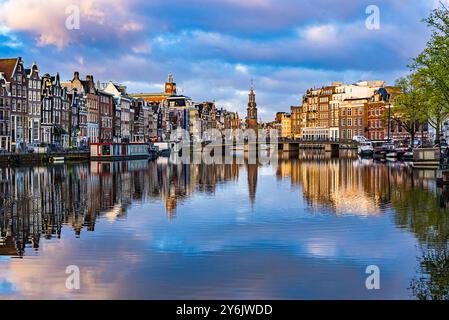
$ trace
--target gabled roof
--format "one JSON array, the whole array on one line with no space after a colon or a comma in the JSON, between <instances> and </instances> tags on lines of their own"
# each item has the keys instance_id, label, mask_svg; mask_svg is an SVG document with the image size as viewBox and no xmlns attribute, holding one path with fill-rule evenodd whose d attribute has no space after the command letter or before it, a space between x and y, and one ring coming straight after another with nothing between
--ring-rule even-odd
<instances>
[{"instance_id":1,"label":"gabled roof","mask_svg":"<svg viewBox=\"0 0 449 320\"><path fill-rule=\"evenodd\" d=\"M126 92L127 87L123 85L118 84L113 82L111 82L112 84L116 89L118 91L123 95L124 95L128 94Z\"/></svg>"},{"instance_id":2,"label":"gabled roof","mask_svg":"<svg viewBox=\"0 0 449 320\"><path fill-rule=\"evenodd\" d=\"M12 58L10 59L0 59L0 72L3 72L5 76L6 80L8 80L9 81L14 73L18 60L18 58Z\"/></svg>"}]
</instances>

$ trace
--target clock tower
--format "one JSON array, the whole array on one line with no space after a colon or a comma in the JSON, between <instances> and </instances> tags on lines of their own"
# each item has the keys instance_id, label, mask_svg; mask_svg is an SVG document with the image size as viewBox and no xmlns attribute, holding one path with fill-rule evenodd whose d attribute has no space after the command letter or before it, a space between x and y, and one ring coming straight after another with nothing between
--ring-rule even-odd
<instances>
[{"instance_id":1,"label":"clock tower","mask_svg":"<svg viewBox=\"0 0 449 320\"><path fill-rule=\"evenodd\" d=\"M177 93L176 84L174 80L173 74L170 73L168 76L168 80L165 84L165 94L170 95L174 95Z\"/></svg>"},{"instance_id":2,"label":"clock tower","mask_svg":"<svg viewBox=\"0 0 449 320\"><path fill-rule=\"evenodd\" d=\"M252 129L256 130L258 125L257 120L257 107L255 94L253 80L251 80L251 86L249 96L249 101L247 111L247 118L246 120L248 129Z\"/></svg>"}]
</instances>

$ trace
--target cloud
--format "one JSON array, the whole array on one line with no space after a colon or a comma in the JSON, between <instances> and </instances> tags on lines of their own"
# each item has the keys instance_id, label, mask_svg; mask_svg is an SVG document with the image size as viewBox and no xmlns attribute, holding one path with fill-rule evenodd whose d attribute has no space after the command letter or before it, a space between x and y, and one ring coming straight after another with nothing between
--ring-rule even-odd
<instances>
[{"instance_id":1,"label":"cloud","mask_svg":"<svg viewBox=\"0 0 449 320\"><path fill-rule=\"evenodd\" d=\"M306 27L304 31L301 32L307 42L315 43L319 45L326 45L330 43L335 44L338 40L338 35L336 26L330 24L326 25L322 25Z\"/></svg>"},{"instance_id":2,"label":"cloud","mask_svg":"<svg viewBox=\"0 0 449 320\"><path fill-rule=\"evenodd\" d=\"M235 66L235 70L240 73L243 74L248 74L249 71L247 66L246 66L242 64L238 64Z\"/></svg>"},{"instance_id":3,"label":"cloud","mask_svg":"<svg viewBox=\"0 0 449 320\"><path fill-rule=\"evenodd\" d=\"M110 0L4 0L0 2L0 56L23 56L26 62L37 61L42 71L53 73L60 72L63 78L70 79L76 70L104 81L112 80L127 83L130 91L147 91L163 84L169 72L174 72L180 89L195 100L215 100L228 108L245 113L250 78L256 81L258 103L266 112L261 116L268 121L277 110L287 110L291 104L298 104L305 89L338 80L350 82L371 78L384 79L390 82L407 72L407 63L423 49L429 33L422 20L436 4L432 1L422 0L406 2L399 0L377 0L381 15L381 30L372 31L365 28L366 8L373 1L363 0L345 0L339 1L317 0L312 2L303 0L251 0L247 1L229 0L181 0L132 0L128 1ZM79 6L81 15L81 30L69 30L65 29L66 7L73 4Z\"/></svg>"},{"instance_id":4,"label":"cloud","mask_svg":"<svg viewBox=\"0 0 449 320\"><path fill-rule=\"evenodd\" d=\"M127 22L132 16L132 11L128 10L134 1L104 0L15 0L0 3L0 24L17 32L28 33L35 37L38 46L54 45L60 49L72 44L77 45L87 42L95 42L103 38L110 39L114 37L119 38L131 32L143 31L143 27L140 23L135 21ZM73 12L67 9L74 6L79 9L80 17L80 29L69 30L66 26L66 21Z\"/></svg>"},{"instance_id":5,"label":"cloud","mask_svg":"<svg viewBox=\"0 0 449 320\"><path fill-rule=\"evenodd\" d=\"M22 46L23 46L23 44L16 36L11 34L11 30L9 28L0 25L0 49L2 45L11 49L16 49Z\"/></svg>"},{"instance_id":6,"label":"cloud","mask_svg":"<svg viewBox=\"0 0 449 320\"><path fill-rule=\"evenodd\" d=\"M213 3L217 3L222 5L226 5L227 4L233 6L249 8L266 8L264 9L272 8L275 3L271 0L248 0L244 1L238 0L202 0L204 1L199 1L197 2L202 2L208 4Z\"/></svg>"}]
</instances>

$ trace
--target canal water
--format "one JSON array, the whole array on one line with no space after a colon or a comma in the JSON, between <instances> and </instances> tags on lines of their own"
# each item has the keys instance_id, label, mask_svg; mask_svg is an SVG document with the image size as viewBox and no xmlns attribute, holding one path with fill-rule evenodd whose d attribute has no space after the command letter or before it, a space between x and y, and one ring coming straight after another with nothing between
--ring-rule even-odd
<instances>
[{"instance_id":1,"label":"canal water","mask_svg":"<svg viewBox=\"0 0 449 320\"><path fill-rule=\"evenodd\" d=\"M449 191L437 187L434 171L414 171L409 165L398 163L382 164L348 155L331 159L324 154L305 154L262 166L245 164L223 165L171 165L167 160L69 164L40 167L0 168L0 299L104 299L115 298L138 299L449 299L449 213L446 207L449 200ZM368 290L366 284L368 266L379 267L380 290ZM66 284L74 266L80 270L80 290Z\"/></svg>"}]
</instances>

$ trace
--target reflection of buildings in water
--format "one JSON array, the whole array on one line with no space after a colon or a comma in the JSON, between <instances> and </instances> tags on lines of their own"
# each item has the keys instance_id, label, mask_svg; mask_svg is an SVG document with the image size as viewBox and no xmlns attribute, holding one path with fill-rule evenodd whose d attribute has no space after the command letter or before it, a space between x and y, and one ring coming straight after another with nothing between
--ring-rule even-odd
<instances>
[{"instance_id":1,"label":"reflection of buildings in water","mask_svg":"<svg viewBox=\"0 0 449 320\"><path fill-rule=\"evenodd\" d=\"M101 216L111 222L125 215L129 206L136 202L148 202L154 199L165 202L168 217L172 219L176 216L176 207L195 192L214 193L218 183L239 179L239 165L179 165L161 164L144 160L136 161L107 163L95 162L86 164L25 168L0 168L0 254L22 256L26 248L39 248L39 241L42 236L47 239L61 236L63 226L70 227L76 236L80 236L83 230L94 231L97 218Z\"/></svg>"},{"instance_id":2,"label":"reflection of buildings in water","mask_svg":"<svg viewBox=\"0 0 449 320\"><path fill-rule=\"evenodd\" d=\"M231 165L189 165L168 165L158 166L158 174L160 171L161 176L167 179L159 179L160 183L159 185L166 205L166 211L168 218L172 219L176 217L176 207L195 192L199 192L209 194L215 194L217 185L220 183L238 179L239 173L239 165L235 164Z\"/></svg>"},{"instance_id":3,"label":"reflection of buildings in water","mask_svg":"<svg viewBox=\"0 0 449 320\"><path fill-rule=\"evenodd\" d=\"M329 209L338 214L371 215L381 214L380 208L390 202L391 186L402 186L408 181L412 180L412 173L409 168L399 168L357 159L351 157L325 160L322 154L306 154L300 159L281 161L277 168L277 177L282 178L291 178L292 184L301 185L304 196L311 208L318 209L324 207Z\"/></svg>"}]
</instances>

